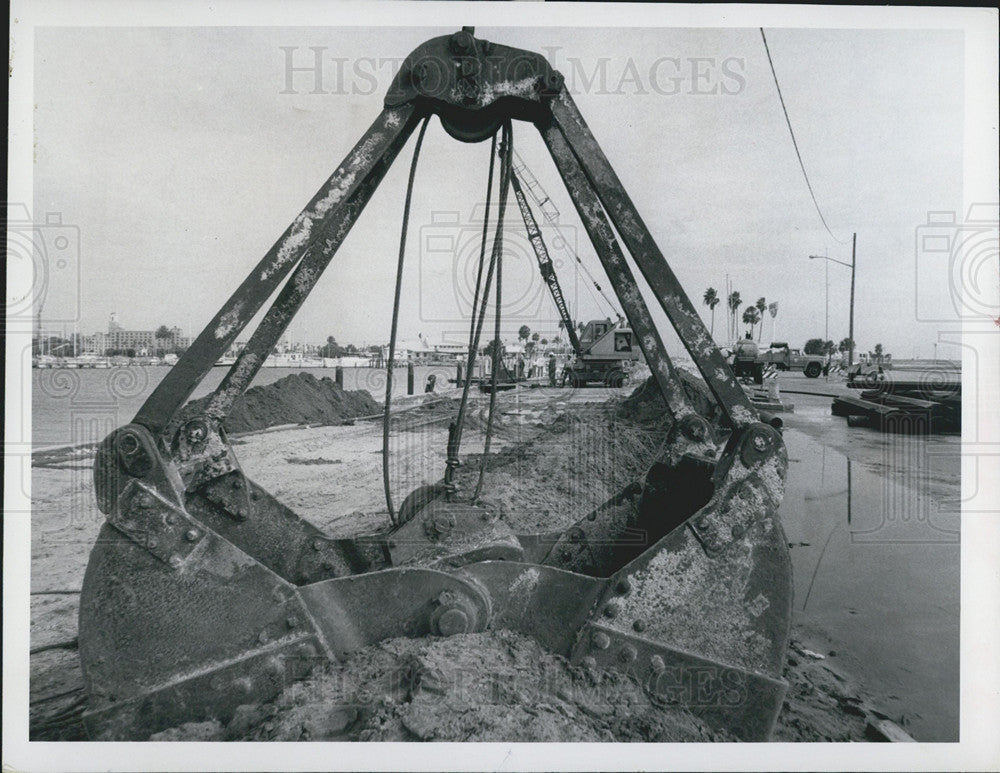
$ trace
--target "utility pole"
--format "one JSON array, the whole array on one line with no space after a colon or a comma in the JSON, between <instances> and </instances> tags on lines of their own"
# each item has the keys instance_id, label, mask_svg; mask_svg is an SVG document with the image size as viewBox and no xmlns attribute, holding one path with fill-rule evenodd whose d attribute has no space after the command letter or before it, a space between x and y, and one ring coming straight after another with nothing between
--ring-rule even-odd
<instances>
[{"instance_id":1,"label":"utility pole","mask_svg":"<svg viewBox=\"0 0 1000 773\"><path fill-rule=\"evenodd\" d=\"M849 356L848 365L849 367L853 365L854 350L855 346L854 339L854 316L855 294L856 249L856 231L852 238L851 284L850 301L849 332Z\"/></svg>"},{"instance_id":2,"label":"utility pole","mask_svg":"<svg viewBox=\"0 0 1000 773\"><path fill-rule=\"evenodd\" d=\"M856 240L856 233L854 233L852 243L852 260L850 264L843 261L831 258L827 255L822 256L814 255L810 255L808 259L820 259L826 261L827 269L827 340L828 338L828 299L829 295L828 278L828 270L829 262L837 263L846 267L851 268L851 282L850 305L849 328L849 339L850 343L849 352L849 366L853 364L854 344L854 309L855 287Z\"/></svg>"},{"instance_id":3,"label":"utility pole","mask_svg":"<svg viewBox=\"0 0 1000 773\"><path fill-rule=\"evenodd\" d=\"M825 263L825 316L824 339L824 345L829 339L829 332L828 328L829 318L829 263L827 259Z\"/></svg>"}]
</instances>

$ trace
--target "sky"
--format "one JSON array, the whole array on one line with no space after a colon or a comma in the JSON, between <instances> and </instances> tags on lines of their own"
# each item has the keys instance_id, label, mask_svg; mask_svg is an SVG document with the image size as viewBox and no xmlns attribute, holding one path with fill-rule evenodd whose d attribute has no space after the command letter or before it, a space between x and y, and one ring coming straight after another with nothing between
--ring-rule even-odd
<instances>
[{"instance_id":1,"label":"sky","mask_svg":"<svg viewBox=\"0 0 1000 773\"><path fill-rule=\"evenodd\" d=\"M713 322L700 297L710 285L723 294L728 280L747 303L762 297L780 304L776 319L766 318L763 338L800 346L811 337L847 337L850 269L829 263L829 309L821 254L850 263L852 234L857 233L856 342L862 352L880 344L898 357L931 357L942 323L924 321L952 304L948 273L916 251L930 212L963 212L963 33L953 30L768 29L768 43L807 173L832 234L823 229L799 168L758 29L630 29L478 27L477 37L546 54L567 79L567 86L665 256L708 325ZM35 39L34 220L54 212L79 240L78 258L50 275L42 312L45 326L88 333L105 329L112 310L129 330L177 325L192 336L201 330L377 116L397 63L422 42L454 28L87 28L38 28ZM466 145L450 139L434 118L428 131L415 181L400 317L402 339L463 340L489 160L489 143ZM372 343L388 341L396 260L412 138L289 330L292 340ZM505 335L513 338L522 323L548 336L556 333L556 314L540 283L512 198L507 213L509 248L504 267ZM609 287L535 128L519 122L514 128L515 147L559 207L561 233L604 289ZM581 321L610 314L569 255L558 255L547 232L573 316ZM717 307L714 324L717 341L725 343L724 305Z\"/></svg>"}]
</instances>

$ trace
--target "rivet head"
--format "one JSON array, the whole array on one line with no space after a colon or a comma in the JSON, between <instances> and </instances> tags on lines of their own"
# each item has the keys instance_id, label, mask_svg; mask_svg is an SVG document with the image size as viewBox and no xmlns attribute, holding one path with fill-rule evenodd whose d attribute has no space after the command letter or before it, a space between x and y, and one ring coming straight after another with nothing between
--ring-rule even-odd
<instances>
[{"instance_id":1,"label":"rivet head","mask_svg":"<svg viewBox=\"0 0 1000 773\"><path fill-rule=\"evenodd\" d=\"M591 636L591 641L594 647L600 650L606 650L610 645L610 637L604 631L597 631Z\"/></svg>"},{"instance_id":2,"label":"rivet head","mask_svg":"<svg viewBox=\"0 0 1000 773\"><path fill-rule=\"evenodd\" d=\"M233 480L232 484L232 488L234 489L238 489L242 488L243 484L242 480L239 478L237 478Z\"/></svg>"},{"instance_id":3,"label":"rivet head","mask_svg":"<svg viewBox=\"0 0 1000 773\"><path fill-rule=\"evenodd\" d=\"M130 433L123 433L119 438L119 448L127 454L135 453L140 447L141 445L138 437Z\"/></svg>"},{"instance_id":4,"label":"rivet head","mask_svg":"<svg viewBox=\"0 0 1000 773\"><path fill-rule=\"evenodd\" d=\"M666 665L661 655L655 654L650 659L650 666L653 672L657 674L663 673L666 669Z\"/></svg>"},{"instance_id":5,"label":"rivet head","mask_svg":"<svg viewBox=\"0 0 1000 773\"><path fill-rule=\"evenodd\" d=\"M191 529L186 531L184 536L187 541L192 542L196 541L200 537L200 533L195 529Z\"/></svg>"},{"instance_id":6,"label":"rivet head","mask_svg":"<svg viewBox=\"0 0 1000 773\"><path fill-rule=\"evenodd\" d=\"M172 568L177 569L181 567L183 563L182 557L178 555L172 555L169 559L169 564Z\"/></svg>"},{"instance_id":7,"label":"rivet head","mask_svg":"<svg viewBox=\"0 0 1000 773\"><path fill-rule=\"evenodd\" d=\"M617 603L613 602L609 602L604 606L603 611L604 616L609 618L613 618L617 616L619 612L619 607Z\"/></svg>"},{"instance_id":8,"label":"rivet head","mask_svg":"<svg viewBox=\"0 0 1000 773\"><path fill-rule=\"evenodd\" d=\"M158 544L158 540L152 537L147 539L146 543L148 548L156 548Z\"/></svg>"},{"instance_id":9,"label":"rivet head","mask_svg":"<svg viewBox=\"0 0 1000 773\"><path fill-rule=\"evenodd\" d=\"M299 621L295 616L291 616L286 619L286 624L289 629L293 629L298 626Z\"/></svg>"},{"instance_id":10,"label":"rivet head","mask_svg":"<svg viewBox=\"0 0 1000 773\"><path fill-rule=\"evenodd\" d=\"M756 450L762 452L767 450L770 445L767 438L759 434L755 434L752 440L753 445Z\"/></svg>"},{"instance_id":11,"label":"rivet head","mask_svg":"<svg viewBox=\"0 0 1000 773\"><path fill-rule=\"evenodd\" d=\"M194 420L187 425L185 431L185 435L188 442L194 444L198 443L204 440L208 432L208 428L204 421L198 420Z\"/></svg>"},{"instance_id":12,"label":"rivet head","mask_svg":"<svg viewBox=\"0 0 1000 773\"><path fill-rule=\"evenodd\" d=\"M311 545L313 550L320 551L323 547L323 541L319 539L314 539Z\"/></svg>"},{"instance_id":13,"label":"rivet head","mask_svg":"<svg viewBox=\"0 0 1000 773\"><path fill-rule=\"evenodd\" d=\"M586 656L581 659L581 666L589 671L595 671L597 668L597 663L596 659L592 656Z\"/></svg>"},{"instance_id":14,"label":"rivet head","mask_svg":"<svg viewBox=\"0 0 1000 773\"><path fill-rule=\"evenodd\" d=\"M627 578L621 578L616 585L616 590L619 594L624 595L629 593L632 588L630 580Z\"/></svg>"},{"instance_id":15,"label":"rivet head","mask_svg":"<svg viewBox=\"0 0 1000 773\"><path fill-rule=\"evenodd\" d=\"M257 639L260 644L264 644L268 642L269 638L270 638L268 633L265 629L265 631L261 631L257 638Z\"/></svg>"},{"instance_id":16,"label":"rivet head","mask_svg":"<svg viewBox=\"0 0 1000 773\"><path fill-rule=\"evenodd\" d=\"M633 629L638 632L644 631L647 627L646 622L640 619L636 619L633 624Z\"/></svg>"},{"instance_id":17,"label":"rivet head","mask_svg":"<svg viewBox=\"0 0 1000 773\"><path fill-rule=\"evenodd\" d=\"M632 644L627 644L618 652L618 658L621 662L626 663L634 662L637 657L637 650Z\"/></svg>"},{"instance_id":18,"label":"rivet head","mask_svg":"<svg viewBox=\"0 0 1000 773\"><path fill-rule=\"evenodd\" d=\"M701 529L706 529L709 525L709 520L707 516L700 516L695 522L697 527Z\"/></svg>"},{"instance_id":19,"label":"rivet head","mask_svg":"<svg viewBox=\"0 0 1000 773\"><path fill-rule=\"evenodd\" d=\"M738 539L742 537L745 533L745 529L740 525L734 525L731 529L731 533L734 539Z\"/></svg>"},{"instance_id":20,"label":"rivet head","mask_svg":"<svg viewBox=\"0 0 1000 773\"><path fill-rule=\"evenodd\" d=\"M468 616L462 609L456 608L452 608L443 612L438 619L437 626L439 631L442 636L450 636L469 632L470 625Z\"/></svg>"}]
</instances>

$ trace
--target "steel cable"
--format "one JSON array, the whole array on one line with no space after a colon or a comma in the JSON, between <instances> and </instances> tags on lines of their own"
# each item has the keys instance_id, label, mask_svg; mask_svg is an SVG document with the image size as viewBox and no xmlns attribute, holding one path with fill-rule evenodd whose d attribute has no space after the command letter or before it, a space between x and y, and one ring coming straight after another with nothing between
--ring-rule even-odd
<instances>
[{"instance_id":1,"label":"steel cable","mask_svg":"<svg viewBox=\"0 0 1000 773\"><path fill-rule=\"evenodd\" d=\"M454 472L460 463L458 457L464 425L472 376L479 344L482 321L477 324L477 316L481 291L487 239L497 143L495 133L492 139L484 219L476 284L470 320L470 337L466 363L465 378L457 416L449 431L445 476L446 493L450 499L456 492L453 482ZM489 293L494 267L493 258L487 275L482 308L485 309L485 299Z\"/></svg>"},{"instance_id":2,"label":"steel cable","mask_svg":"<svg viewBox=\"0 0 1000 773\"><path fill-rule=\"evenodd\" d=\"M481 458L477 485L471 501L476 504L481 493L484 481L486 462L490 449L495 413L497 393L497 376L502 363L501 352L502 282L503 216L506 205L508 191L512 174L512 147L513 141L511 123L508 119L504 126L504 136L501 145L502 164L501 175L500 208L498 215L497 229L493 250L496 266L495 309L495 337L493 343L491 378L491 390L483 454Z\"/></svg>"},{"instance_id":3,"label":"steel cable","mask_svg":"<svg viewBox=\"0 0 1000 773\"><path fill-rule=\"evenodd\" d=\"M486 303L491 288L497 262L499 249L502 249L502 236L503 216L506 205L509 182L509 171L505 174L506 166L502 166L501 171L498 218L491 253L491 257L482 294L482 301L478 309L478 318L473 320L474 328L473 344L470 348L469 368L471 372L475 354L478 350L485 319ZM471 376L470 371L464 386L459 418L453 426L454 428L450 434L445 482L448 495L453 495L456 491L453 481L454 470L459 464L458 455L461 437L464 426L465 412ZM505 137L507 131L505 126Z\"/></svg>"},{"instance_id":4,"label":"steel cable","mask_svg":"<svg viewBox=\"0 0 1000 773\"><path fill-rule=\"evenodd\" d=\"M391 413L392 380L395 355L402 279L408 223L416 170L422 144L430 116L426 116L423 121L416 143L410 169L403 214L394 297L390 341L387 362L386 392L383 423L383 438L382 459L384 492L390 521L393 526L397 526L397 516L393 506L389 476L389 436Z\"/></svg>"}]
</instances>

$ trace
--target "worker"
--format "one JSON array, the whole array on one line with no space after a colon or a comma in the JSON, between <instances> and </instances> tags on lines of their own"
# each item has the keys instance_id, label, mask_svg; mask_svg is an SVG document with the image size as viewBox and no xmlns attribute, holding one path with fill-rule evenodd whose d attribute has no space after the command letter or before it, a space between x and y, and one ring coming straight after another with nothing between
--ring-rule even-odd
<instances>
[{"instance_id":1,"label":"worker","mask_svg":"<svg viewBox=\"0 0 1000 773\"><path fill-rule=\"evenodd\" d=\"M436 374L428 374L425 385L425 393L430 393L434 392L436 383Z\"/></svg>"},{"instance_id":2,"label":"worker","mask_svg":"<svg viewBox=\"0 0 1000 773\"><path fill-rule=\"evenodd\" d=\"M549 386L554 387L556 386L556 373L557 369L556 358L554 354L550 354L547 365L549 382Z\"/></svg>"}]
</instances>

